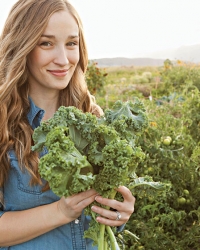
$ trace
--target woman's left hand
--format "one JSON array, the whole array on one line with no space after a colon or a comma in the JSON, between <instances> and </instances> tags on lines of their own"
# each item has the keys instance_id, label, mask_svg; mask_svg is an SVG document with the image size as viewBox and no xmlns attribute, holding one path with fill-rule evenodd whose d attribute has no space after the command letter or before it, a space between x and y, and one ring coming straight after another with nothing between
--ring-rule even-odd
<instances>
[{"instance_id":1,"label":"woman's left hand","mask_svg":"<svg viewBox=\"0 0 200 250\"><path fill-rule=\"evenodd\" d=\"M115 210L116 211L110 210L108 210L101 207L96 206L92 206L92 211L93 211L98 214L97 218L96 219L99 223L111 226L120 226L128 221L131 215L134 211L135 198L127 187L123 186L122 186L117 189L117 191L121 193L124 199L124 201L122 202L110 199L104 198L100 196L96 196L95 199L97 202L101 204L109 207Z\"/></svg>"}]
</instances>

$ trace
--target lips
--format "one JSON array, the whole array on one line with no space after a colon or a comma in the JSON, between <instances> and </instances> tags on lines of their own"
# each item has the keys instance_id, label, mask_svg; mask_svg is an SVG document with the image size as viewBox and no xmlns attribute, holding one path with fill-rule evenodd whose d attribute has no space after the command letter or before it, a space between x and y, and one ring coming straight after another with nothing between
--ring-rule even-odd
<instances>
[{"instance_id":1,"label":"lips","mask_svg":"<svg viewBox=\"0 0 200 250\"><path fill-rule=\"evenodd\" d=\"M62 77L67 75L68 71L67 69L63 70L47 70L48 72L55 76Z\"/></svg>"}]
</instances>

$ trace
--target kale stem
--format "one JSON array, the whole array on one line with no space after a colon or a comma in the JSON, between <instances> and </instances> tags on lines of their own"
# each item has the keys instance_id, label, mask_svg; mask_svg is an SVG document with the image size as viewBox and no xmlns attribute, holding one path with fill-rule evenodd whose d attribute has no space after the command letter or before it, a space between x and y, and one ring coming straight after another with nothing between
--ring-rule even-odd
<instances>
[{"instance_id":1,"label":"kale stem","mask_svg":"<svg viewBox=\"0 0 200 250\"><path fill-rule=\"evenodd\" d=\"M104 224L100 224L99 227L100 233L98 243L98 250L108 250L104 248L104 239L105 229L105 225Z\"/></svg>"},{"instance_id":2,"label":"kale stem","mask_svg":"<svg viewBox=\"0 0 200 250\"><path fill-rule=\"evenodd\" d=\"M114 199L117 192L116 190L113 190L110 195L109 198L110 199Z\"/></svg>"},{"instance_id":3,"label":"kale stem","mask_svg":"<svg viewBox=\"0 0 200 250\"><path fill-rule=\"evenodd\" d=\"M105 225L101 224L99 226L100 236L99 234L98 246L98 250L107 250L107 246L105 242L106 241L104 236L105 234ZM117 192L116 190L113 190L109 197L110 199L114 199L115 196ZM115 242L116 240L114 234L113 234L112 238L110 237L110 240L112 243L113 239L113 235L114 237ZM106 209L110 209L110 207L106 206ZM120 249L118 248L112 248L115 250ZM112 232L111 228L110 229ZM110 234L108 235L110 236ZM106 245L106 249L105 247Z\"/></svg>"},{"instance_id":4,"label":"kale stem","mask_svg":"<svg viewBox=\"0 0 200 250\"><path fill-rule=\"evenodd\" d=\"M104 250L110 250L108 248L108 244L105 238L104 243Z\"/></svg>"},{"instance_id":5,"label":"kale stem","mask_svg":"<svg viewBox=\"0 0 200 250\"><path fill-rule=\"evenodd\" d=\"M107 231L109 235L110 242L111 248L113 250L119 250L119 247L117 248L118 245L114 234L110 226L105 226ZM110 195L109 198L110 199L114 199L117 192L116 190L113 190ZM111 208L107 206L106 208L109 209ZM107 248L106 248L103 250L107 250Z\"/></svg>"},{"instance_id":6,"label":"kale stem","mask_svg":"<svg viewBox=\"0 0 200 250\"><path fill-rule=\"evenodd\" d=\"M119 246L116 240L116 238L110 226L106 226L106 229L109 235L110 240L111 250L120 250Z\"/></svg>"}]
</instances>

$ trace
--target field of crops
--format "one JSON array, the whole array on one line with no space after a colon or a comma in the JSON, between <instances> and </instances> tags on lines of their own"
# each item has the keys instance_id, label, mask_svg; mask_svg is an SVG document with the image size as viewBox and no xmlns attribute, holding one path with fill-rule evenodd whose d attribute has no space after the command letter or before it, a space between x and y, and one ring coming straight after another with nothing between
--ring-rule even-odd
<instances>
[{"instance_id":1,"label":"field of crops","mask_svg":"<svg viewBox=\"0 0 200 250\"><path fill-rule=\"evenodd\" d=\"M141 148L145 154L145 159L138 165L136 173L138 177L149 176L155 181L166 183L167 188L163 191L159 191L149 188L139 187L134 190L134 194L136 198L135 212L126 226L127 231L117 236L121 245L121 249L130 250L140 249L153 250L200 250L200 134L200 66L187 64L180 61L173 63L167 59L163 66L158 68L145 68L131 67L111 68L101 69L95 64L91 63L88 69L87 80L91 93L95 95L98 104L104 109L112 107L113 103L117 100L132 100L136 97L143 101L149 118L149 125L145 132L141 134L139 142Z\"/></svg>"}]
</instances>

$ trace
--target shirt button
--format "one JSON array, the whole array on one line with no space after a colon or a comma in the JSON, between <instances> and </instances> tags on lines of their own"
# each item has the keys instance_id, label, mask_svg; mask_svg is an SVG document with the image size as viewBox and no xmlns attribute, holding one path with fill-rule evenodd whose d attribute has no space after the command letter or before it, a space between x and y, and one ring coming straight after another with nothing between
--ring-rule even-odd
<instances>
[{"instance_id":1,"label":"shirt button","mask_svg":"<svg viewBox=\"0 0 200 250\"><path fill-rule=\"evenodd\" d=\"M76 219L75 222L75 224L79 224L79 219Z\"/></svg>"}]
</instances>

